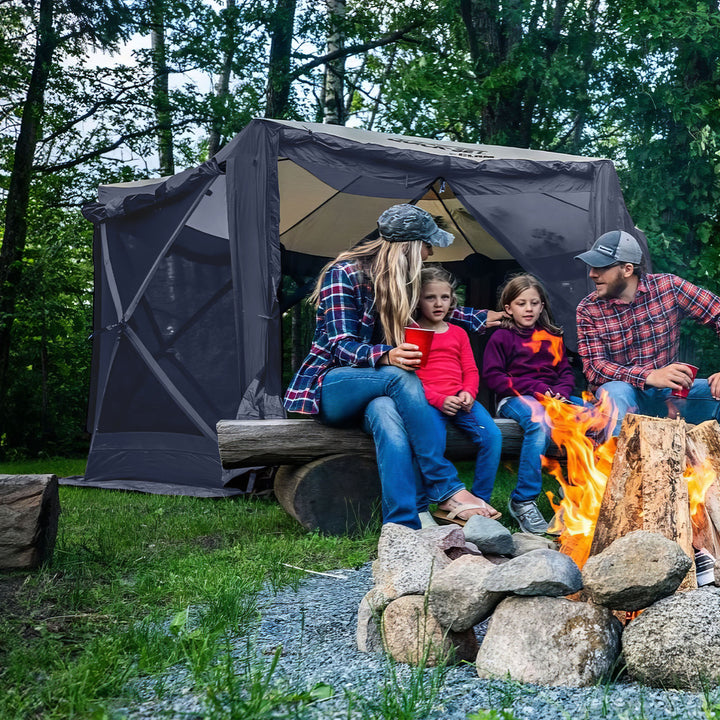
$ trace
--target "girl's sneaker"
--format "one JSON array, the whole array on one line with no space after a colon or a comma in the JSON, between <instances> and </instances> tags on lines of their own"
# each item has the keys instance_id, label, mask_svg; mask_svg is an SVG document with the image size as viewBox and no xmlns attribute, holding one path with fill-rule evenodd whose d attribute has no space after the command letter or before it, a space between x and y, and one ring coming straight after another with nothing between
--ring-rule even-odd
<instances>
[{"instance_id":1,"label":"girl's sneaker","mask_svg":"<svg viewBox=\"0 0 720 720\"><path fill-rule=\"evenodd\" d=\"M534 534L542 535L546 533L548 529L548 524L540 512L534 500L522 502L518 502L510 499L508 506L510 514L517 522L523 532Z\"/></svg>"}]
</instances>

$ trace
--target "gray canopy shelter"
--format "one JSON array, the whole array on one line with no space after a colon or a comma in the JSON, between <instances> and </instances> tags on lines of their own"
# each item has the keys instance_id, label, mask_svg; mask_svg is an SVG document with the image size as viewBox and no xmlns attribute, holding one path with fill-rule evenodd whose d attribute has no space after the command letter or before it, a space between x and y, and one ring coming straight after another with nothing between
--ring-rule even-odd
<instances>
[{"instance_id":1,"label":"gray canopy shelter","mask_svg":"<svg viewBox=\"0 0 720 720\"><path fill-rule=\"evenodd\" d=\"M575 345L574 307L589 290L585 265L572 259L604 231L617 228L634 232L611 161L521 149L454 143L370 132L345 127L271 120L254 120L209 162L168 179L99 187L99 201L85 206L84 215L95 223L95 323L89 422L92 440L84 484L162 493L221 495L239 492L220 466L214 425L220 418L282 418L280 272L309 277L325 261L375 231L378 214L397 202L415 202L443 220L456 239L450 248L437 250L433 259L445 263L471 262L474 269L513 260L546 283L557 320L565 326L568 345Z\"/></svg>"}]
</instances>

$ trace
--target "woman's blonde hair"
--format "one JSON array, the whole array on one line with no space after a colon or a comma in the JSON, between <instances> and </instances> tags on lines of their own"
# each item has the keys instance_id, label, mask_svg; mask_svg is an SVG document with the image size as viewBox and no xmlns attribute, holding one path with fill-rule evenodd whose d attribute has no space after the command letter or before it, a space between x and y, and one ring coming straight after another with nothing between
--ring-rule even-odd
<instances>
[{"instance_id":1,"label":"woman's blonde hair","mask_svg":"<svg viewBox=\"0 0 720 720\"><path fill-rule=\"evenodd\" d=\"M449 312L456 308L458 304L458 298L456 292L458 284L456 279L452 274L439 264L427 264L423 266L421 274L421 295L422 289L426 284L433 282L443 282L448 284L450 288L451 300ZM416 317L418 313L417 307L415 313Z\"/></svg>"},{"instance_id":2,"label":"woman's blonde hair","mask_svg":"<svg viewBox=\"0 0 720 720\"><path fill-rule=\"evenodd\" d=\"M503 312L506 306L511 304L520 294L529 289L535 289L540 297L543 307L537 322L540 327L553 335L563 335L563 329L553 323L547 294L543 286L537 278L530 274L523 273L514 276L503 286L497 310ZM512 319L504 317L501 321L501 327L510 328L515 327Z\"/></svg>"},{"instance_id":3,"label":"woman's blonde hair","mask_svg":"<svg viewBox=\"0 0 720 720\"><path fill-rule=\"evenodd\" d=\"M412 313L417 304L420 293L420 276L422 268L422 241L402 242L389 242L381 237L363 242L355 247L341 253L323 268L309 301L317 306L319 302L320 294L326 272L336 263L344 261L355 262L368 277L374 288L374 302L380 321L386 343L396 347L404 341L404 328L412 321Z\"/></svg>"}]
</instances>

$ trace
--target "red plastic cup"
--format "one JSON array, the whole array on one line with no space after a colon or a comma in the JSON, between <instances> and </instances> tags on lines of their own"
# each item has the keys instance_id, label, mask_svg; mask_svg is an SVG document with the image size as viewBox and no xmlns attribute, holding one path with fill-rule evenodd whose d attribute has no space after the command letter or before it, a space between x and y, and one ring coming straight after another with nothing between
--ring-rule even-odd
<instances>
[{"instance_id":1,"label":"red plastic cup","mask_svg":"<svg viewBox=\"0 0 720 720\"><path fill-rule=\"evenodd\" d=\"M690 388L683 387L678 390L673 389L671 393L672 397L687 398ZM692 381L694 381L696 377L698 371L698 367L688 363L678 363L686 367L691 370L692 376Z\"/></svg>"},{"instance_id":2,"label":"red plastic cup","mask_svg":"<svg viewBox=\"0 0 720 720\"><path fill-rule=\"evenodd\" d=\"M405 327L405 342L417 345L422 353L421 361L419 367L422 368L426 366L429 357L429 353L435 332L433 330L417 327Z\"/></svg>"}]
</instances>

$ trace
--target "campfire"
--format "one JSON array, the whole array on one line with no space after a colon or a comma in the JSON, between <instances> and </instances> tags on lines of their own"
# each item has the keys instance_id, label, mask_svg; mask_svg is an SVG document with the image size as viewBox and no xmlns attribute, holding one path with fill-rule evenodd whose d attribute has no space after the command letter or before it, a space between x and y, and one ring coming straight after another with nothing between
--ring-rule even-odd
<instances>
[{"instance_id":1,"label":"campfire","mask_svg":"<svg viewBox=\"0 0 720 720\"><path fill-rule=\"evenodd\" d=\"M643 529L658 532L679 543L689 556L693 558L693 548L704 547L717 558L720 547L717 530L720 526L720 496L717 480L720 469L720 430L715 420L696 426L687 425L681 418L663 419L632 415L626 417L619 437L601 443L594 439L605 437L607 428L614 426L618 415L606 395L601 394L600 402L590 407L580 407L549 398L542 402L553 427L552 436L557 446L564 449L566 456L565 467L552 458L544 458L543 465L559 482L562 492L558 499L547 493L556 515L550 530L560 533L561 551L571 557L582 568L590 555L599 553L615 539L633 530ZM685 582L685 587L696 587L692 571Z\"/></svg>"}]
</instances>

